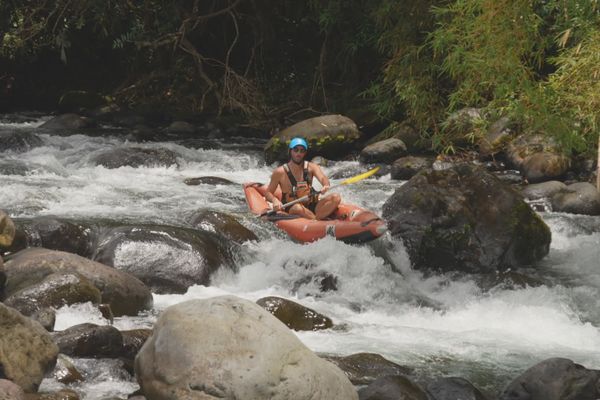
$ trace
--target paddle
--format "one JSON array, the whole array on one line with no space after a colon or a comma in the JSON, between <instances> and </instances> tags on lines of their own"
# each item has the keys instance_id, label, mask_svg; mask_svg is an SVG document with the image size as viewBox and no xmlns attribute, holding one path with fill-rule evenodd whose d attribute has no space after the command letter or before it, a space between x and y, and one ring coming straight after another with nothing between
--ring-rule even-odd
<instances>
[{"instance_id":1,"label":"paddle","mask_svg":"<svg viewBox=\"0 0 600 400\"><path fill-rule=\"evenodd\" d=\"M347 179L329 188L329 191L336 188L363 180L375 174L381 167L376 167L366 172ZM321 191L317 191L299 198L284 204L283 204L281 208L282 210L293 205L306 200L311 196L321 194ZM272 210L263 213L259 215L260 217L274 215L278 211Z\"/></svg>"}]
</instances>

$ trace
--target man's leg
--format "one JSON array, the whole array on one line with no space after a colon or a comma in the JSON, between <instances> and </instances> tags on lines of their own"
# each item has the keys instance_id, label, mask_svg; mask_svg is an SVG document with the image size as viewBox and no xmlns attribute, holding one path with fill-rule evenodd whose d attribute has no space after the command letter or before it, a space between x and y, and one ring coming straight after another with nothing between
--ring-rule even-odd
<instances>
[{"instance_id":1,"label":"man's leg","mask_svg":"<svg viewBox=\"0 0 600 400\"><path fill-rule=\"evenodd\" d=\"M315 210L316 218L320 220L325 218L334 212L339 205L341 201L341 196L336 193L332 193L321 199L317 204Z\"/></svg>"},{"instance_id":2,"label":"man's leg","mask_svg":"<svg viewBox=\"0 0 600 400\"><path fill-rule=\"evenodd\" d=\"M316 217L314 213L307 208L305 207L301 204L295 204L289 209L288 213L291 214L298 215L305 218L314 220Z\"/></svg>"}]
</instances>

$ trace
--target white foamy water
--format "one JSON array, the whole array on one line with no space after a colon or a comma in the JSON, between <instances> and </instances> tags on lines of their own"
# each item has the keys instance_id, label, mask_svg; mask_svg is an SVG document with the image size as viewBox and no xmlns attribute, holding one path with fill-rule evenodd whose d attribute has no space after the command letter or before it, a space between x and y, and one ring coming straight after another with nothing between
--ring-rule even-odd
<instances>
[{"instance_id":1,"label":"white foamy water","mask_svg":"<svg viewBox=\"0 0 600 400\"><path fill-rule=\"evenodd\" d=\"M537 287L510 288L500 285L484 291L473 276L427 275L413 270L401 244L386 237L367 245L355 246L327 239L306 246L294 243L272 226L257 220L248 213L241 186L246 181L268 182L272 167L264 165L257 141L246 147L243 139L233 139L207 150L188 147L181 143L135 143L127 141L126 136L90 137L82 135L52 136L47 133L40 135L45 145L22 153L0 153L0 207L14 217L32 217L48 215L70 218L106 218L120 221L183 225L195 211L206 208L231 213L259 236L260 241L243 244L237 263L238 272L219 270L210 287L193 286L183 295L155 295L155 308L144 316L116 318L115 326L122 330L151 326L162 309L185 300L232 294L254 301L269 294L289 298L331 317L339 329L296 334L308 347L319 352L345 355L358 352L375 352L430 376L446 375L463 376L481 387L496 391L525 369L548 357L567 357L589 368L600 368L600 270L600 219L552 213L542 215L552 229L553 239L549 256L536 267L546 283ZM91 163L93 157L108 149L128 147L165 148L177 153L179 166L108 169ZM340 192L346 201L365 206L379 213L384 202L402 183L390 180L390 175L343 187ZM60 330L82 322L106 323L99 312L90 303L62 308L58 311L56 329ZM116 376L98 378L83 390L87 399L102 399L122 384L121 396L130 392L131 379ZM116 262L123 264L168 254L169 250L141 244L119 249ZM215 176L231 180L235 185L185 185L185 178ZM358 166L353 162L340 162L324 170L330 175ZM334 277L338 290L323 292L320 288L323 277ZM23 174L3 174L1 167L7 164L24 166ZM187 263L201 262L192 251L181 255ZM21 125L16 128L26 130L32 127Z\"/></svg>"}]
</instances>

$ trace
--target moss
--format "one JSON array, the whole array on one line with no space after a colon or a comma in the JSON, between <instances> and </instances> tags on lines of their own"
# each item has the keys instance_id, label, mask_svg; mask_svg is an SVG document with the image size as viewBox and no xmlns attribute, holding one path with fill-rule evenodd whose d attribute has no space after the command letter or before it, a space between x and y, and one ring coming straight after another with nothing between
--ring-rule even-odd
<instances>
[{"instance_id":1,"label":"moss","mask_svg":"<svg viewBox=\"0 0 600 400\"><path fill-rule=\"evenodd\" d=\"M511 214L509 223L513 233L514 255L514 259L521 264L530 264L542 258L548 253L551 240L551 232L549 228L539 216L524 202L519 202L514 208Z\"/></svg>"}]
</instances>

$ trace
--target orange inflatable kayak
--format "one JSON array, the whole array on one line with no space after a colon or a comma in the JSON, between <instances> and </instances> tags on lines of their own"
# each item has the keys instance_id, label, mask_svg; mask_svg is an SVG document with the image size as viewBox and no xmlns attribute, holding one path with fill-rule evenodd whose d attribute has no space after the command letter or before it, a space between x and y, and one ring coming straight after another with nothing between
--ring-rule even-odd
<instances>
[{"instance_id":1,"label":"orange inflatable kayak","mask_svg":"<svg viewBox=\"0 0 600 400\"><path fill-rule=\"evenodd\" d=\"M263 218L274 223L279 228L283 230L293 239L300 242L312 242L327 236L331 236L347 243L362 243L370 241L379 237L385 233L387 229L385 222L374 213L357 206L348 204L340 204L336 211L326 220L312 220L283 212L278 212L272 215L265 215ZM261 215L271 210L271 206L264 196L268 186L258 183L245 183L244 187L245 197L251 212L257 215ZM281 190L277 189L276 196L281 200Z\"/></svg>"}]
</instances>

